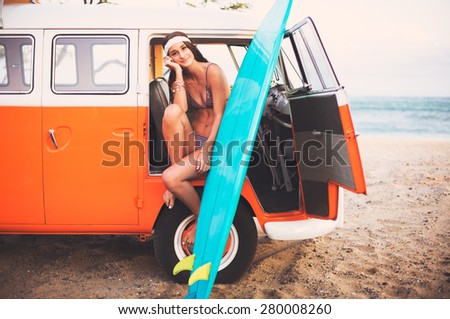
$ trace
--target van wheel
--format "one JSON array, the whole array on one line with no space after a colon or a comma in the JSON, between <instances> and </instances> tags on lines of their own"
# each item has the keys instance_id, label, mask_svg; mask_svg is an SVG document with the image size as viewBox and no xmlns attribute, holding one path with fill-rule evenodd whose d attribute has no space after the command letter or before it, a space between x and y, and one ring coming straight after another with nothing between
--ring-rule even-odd
<instances>
[{"instance_id":1,"label":"van wheel","mask_svg":"<svg viewBox=\"0 0 450 319\"><path fill-rule=\"evenodd\" d=\"M172 272L174 267L179 261L187 256L192 254L193 250L193 246L183 244L183 239L189 229L192 225L194 217L186 206L177 201L176 205L170 210L164 206L161 212L155 227L154 240L154 248L157 259L166 273L176 282L182 284L187 283L190 274L186 271L174 276ZM253 260L256 251L257 239L257 232L254 220L248 208L244 204L239 203L224 253L216 279L216 283L231 283L239 279L249 268Z\"/></svg>"}]
</instances>

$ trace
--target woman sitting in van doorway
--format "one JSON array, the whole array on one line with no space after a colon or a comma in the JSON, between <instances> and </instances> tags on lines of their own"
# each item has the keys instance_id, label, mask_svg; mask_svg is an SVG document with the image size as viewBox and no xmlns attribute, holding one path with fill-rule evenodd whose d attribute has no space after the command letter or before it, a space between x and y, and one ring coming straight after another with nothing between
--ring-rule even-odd
<instances>
[{"instance_id":1,"label":"woman sitting in van doorway","mask_svg":"<svg viewBox=\"0 0 450 319\"><path fill-rule=\"evenodd\" d=\"M227 100L230 93L230 87L223 71L218 65L208 62L199 50L183 32L173 32L164 38L163 43L164 49L167 55L164 59L164 63L171 71L169 78L169 86L171 90L171 103L165 110L162 126L163 133L167 146L171 164L163 173L162 177L166 190L164 197L165 204L171 209L174 205L176 198L183 202L197 218L200 210L200 198L189 180L210 171L210 157ZM185 243L192 244L195 238L196 224L188 233L185 238ZM191 115L189 119L187 115L188 110Z\"/></svg>"}]
</instances>

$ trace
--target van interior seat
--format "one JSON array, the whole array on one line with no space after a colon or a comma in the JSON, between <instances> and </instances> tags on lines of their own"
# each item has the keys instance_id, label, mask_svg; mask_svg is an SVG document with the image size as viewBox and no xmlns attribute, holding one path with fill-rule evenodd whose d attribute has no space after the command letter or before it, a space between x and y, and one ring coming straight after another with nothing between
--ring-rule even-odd
<instances>
[{"instance_id":1,"label":"van interior seat","mask_svg":"<svg viewBox=\"0 0 450 319\"><path fill-rule=\"evenodd\" d=\"M163 137L162 128L162 121L165 110L170 102L170 96L168 83L164 78L160 77L150 82L149 89L150 135L149 144L150 150L149 154L150 170L151 173L161 173L165 168L169 166L170 161L168 156L167 147Z\"/></svg>"}]
</instances>

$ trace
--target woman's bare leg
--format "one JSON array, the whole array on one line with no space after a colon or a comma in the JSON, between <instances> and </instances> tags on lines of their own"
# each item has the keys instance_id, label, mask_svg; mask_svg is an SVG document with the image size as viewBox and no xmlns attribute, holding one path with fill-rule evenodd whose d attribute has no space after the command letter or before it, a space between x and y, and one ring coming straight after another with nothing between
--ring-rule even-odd
<instances>
[{"instance_id":1,"label":"woman's bare leg","mask_svg":"<svg viewBox=\"0 0 450 319\"><path fill-rule=\"evenodd\" d=\"M177 199L184 203L195 216L197 218L199 214L201 201L199 196L195 189L190 182L191 179L198 176L195 159L199 151L197 150L179 161L165 170L162 175L163 182L168 190L175 195ZM191 244L194 241L196 226L186 235L186 242Z\"/></svg>"},{"instance_id":2,"label":"woman's bare leg","mask_svg":"<svg viewBox=\"0 0 450 319\"><path fill-rule=\"evenodd\" d=\"M172 165L164 171L162 177L167 190L186 205L197 218L200 210L200 198L189 180L197 176L196 163L195 159L198 151L195 151L195 141L192 127L184 111L177 104L173 104L168 106L165 112L163 120L163 134L167 144L169 155ZM194 240L196 227L195 225L186 237L186 242L191 244Z\"/></svg>"},{"instance_id":3,"label":"woman's bare leg","mask_svg":"<svg viewBox=\"0 0 450 319\"><path fill-rule=\"evenodd\" d=\"M186 113L176 104L171 104L166 108L162 123L162 131L166 142L169 155L172 165L176 163L190 153L194 151L195 147L195 140L192 127Z\"/></svg>"}]
</instances>

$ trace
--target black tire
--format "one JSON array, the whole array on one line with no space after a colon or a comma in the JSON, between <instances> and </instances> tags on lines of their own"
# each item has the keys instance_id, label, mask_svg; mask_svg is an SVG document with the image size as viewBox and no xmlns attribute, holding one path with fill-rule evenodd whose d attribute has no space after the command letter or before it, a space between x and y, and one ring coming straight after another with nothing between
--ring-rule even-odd
<instances>
[{"instance_id":1,"label":"black tire","mask_svg":"<svg viewBox=\"0 0 450 319\"><path fill-rule=\"evenodd\" d=\"M154 240L154 248L157 259L164 270L175 282L182 284L187 283L190 273L187 271L182 272L175 276L172 273L174 266L183 258L189 254L185 251L192 252L192 247L186 247L181 244L182 231L188 228L192 221L193 217L188 208L178 201L171 210L164 207L161 212L155 227ZM230 249L225 253L216 278L216 283L232 283L239 279L250 267L255 254L258 239L256 226L250 211L244 203L239 203L230 234Z\"/></svg>"}]
</instances>

